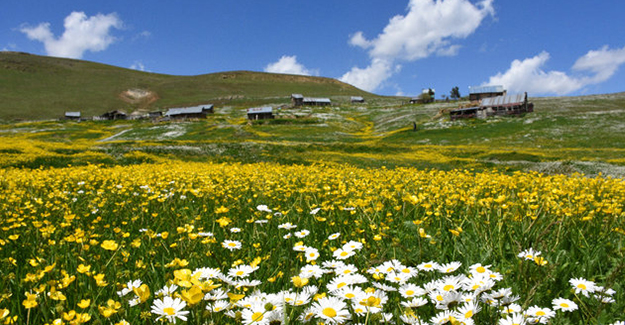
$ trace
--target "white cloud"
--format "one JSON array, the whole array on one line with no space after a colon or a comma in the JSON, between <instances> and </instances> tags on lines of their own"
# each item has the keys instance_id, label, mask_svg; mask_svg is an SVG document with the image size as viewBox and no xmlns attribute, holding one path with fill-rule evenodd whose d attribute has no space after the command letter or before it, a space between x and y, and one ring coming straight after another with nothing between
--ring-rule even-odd
<instances>
[{"instance_id":1,"label":"white cloud","mask_svg":"<svg viewBox=\"0 0 625 325\"><path fill-rule=\"evenodd\" d=\"M370 65L366 68L362 69L354 66L350 71L344 74L339 80L357 87L364 90L371 91L378 88L383 82L392 76L393 72L393 65L389 60L381 59L373 59ZM399 66L395 68L395 72L400 69Z\"/></svg>"},{"instance_id":2,"label":"white cloud","mask_svg":"<svg viewBox=\"0 0 625 325\"><path fill-rule=\"evenodd\" d=\"M145 65L140 61L135 61L130 67L130 69L141 71L146 71Z\"/></svg>"},{"instance_id":3,"label":"white cloud","mask_svg":"<svg viewBox=\"0 0 625 325\"><path fill-rule=\"evenodd\" d=\"M301 64L297 62L297 56L288 56L284 55L276 62L268 64L264 69L265 72L286 74L307 75L318 75L318 71L314 70L310 70Z\"/></svg>"},{"instance_id":4,"label":"white cloud","mask_svg":"<svg viewBox=\"0 0 625 325\"><path fill-rule=\"evenodd\" d=\"M89 51L96 52L104 50L117 40L110 33L111 28L115 28L120 29L124 25L114 12L107 15L99 14L95 16L87 17L84 12L73 12L65 18L64 23L65 31L59 38L55 37L50 29L50 23L45 22L33 27L25 26L20 29L29 39L39 41L43 43L47 54L53 56L73 58L81 58L85 51Z\"/></svg>"},{"instance_id":5,"label":"white cloud","mask_svg":"<svg viewBox=\"0 0 625 325\"><path fill-rule=\"evenodd\" d=\"M505 86L509 92L528 92L536 94L547 94L554 93L558 95L568 94L581 89L589 85L600 83L609 79L625 61L625 48L611 50L606 46L598 50L592 50L578 59L572 68L578 74L573 76L561 71L544 71L543 67L550 57L549 53L543 52L533 57L522 60L514 60L507 71L491 77L485 84L499 84Z\"/></svg>"},{"instance_id":6,"label":"white cloud","mask_svg":"<svg viewBox=\"0 0 625 325\"><path fill-rule=\"evenodd\" d=\"M573 66L573 70L582 71L589 71L596 74L589 82L598 83L608 80L617 70L619 66L625 63L625 46L620 49L609 50L608 46L605 46L596 51L592 50L577 60Z\"/></svg>"},{"instance_id":7,"label":"white cloud","mask_svg":"<svg viewBox=\"0 0 625 325\"><path fill-rule=\"evenodd\" d=\"M377 37L368 40L360 30L350 37L349 44L368 50L372 62L368 68L362 69L355 67L341 78L342 81L358 80L359 84L354 85L368 91L373 91L385 80L392 76L393 62L397 60L412 61L426 58L432 55L447 56L456 56L461 46L450 42L455 39L463 39L474 33L484 19L490 15L494 15L493 0L483 0L475 5L468 0L410 0L406 15L398 15L390 19L388 24ZM384 80L367 80L383 76ZM388 64L382 66L379 60L385 60ZM378 70L385 66L389 70L383 71ZM358 74L358 78L354 78L354 74Z\"/></svg>"}]
</instances>

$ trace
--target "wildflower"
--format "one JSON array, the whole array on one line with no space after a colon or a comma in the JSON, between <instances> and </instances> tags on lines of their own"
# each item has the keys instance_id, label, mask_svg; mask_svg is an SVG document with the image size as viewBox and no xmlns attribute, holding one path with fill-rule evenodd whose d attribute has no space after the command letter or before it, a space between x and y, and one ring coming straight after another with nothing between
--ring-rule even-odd
<instances>
[{"instance_id":1,"label":"wildflower","mask_svg":"<svg viewBox=\"0 0 625 325\"><path fill-rule=\"evenodd\" d=\"M237 241L229 240L224 240L222 243L222 247L230 250L231 251L237 249L241 249L242 245L241 242Z\"/></svg>"},{"instance_id":2,"label":"wildflower","mask_svg":"<svg viewBox=\"0 0 625 325\"><path fill-rule=\"evenodd\" d=\"M108 319L110 317L114 314L121 308L121 303L118 302L111 299L109 299L106 304L105 306L99 306L98 309L101 315Z\"/></svg>"},{"instance_id":3,"label":"wildflower","mask_svg":"<svg viewBox=\"0 0 625 325\"><path fill-rule=\"evenodd\" d=\"M155 293L158 296L172 296L176 290L177 290L178 286L174 284L173 284L169 286L166 285Z\"/></svg>"},{"instance_id":4,"label":"wildflower","mask_svg":"<svg viewBox=\"0 0 625 325\"><path fill-rule=\"evenodd\" d=\"M569 280L569 282L573 287L575 291L575 295L576 294L582 293L584 296L589 297L589 293L591 293L595 292L596 288L596 286L594 282L581 278L574 278Z\"/></svg>"},{"instance_id":5,"label":"wildflower","mask_svg":"<svg viewBox=\"0 0 625 325\"><path fill-rule=\"evenodd\" d=\"M90 305L90 299L82 299L77 305L79 308L84 309L88 308Z\"/></svg>"},{"instance_id":6,"label":"wildflower","mask_svg":"<svg viewBox=\"0 0 625 325\"><path fill-rule=\"evenodd\" d=\"M531 248L530 248L523 251L518 254L518 257L523 258L527 260L533 260L540 255L541 255L541 252L539 251L535 251Z\"/></svg>"},{"instance_id":7,"label":"wildflower","mask_svg":"<svg viewBox=\"0 0 625 325\"><path fill-rule=\"evenodd\" d=\"M576 303L570 300L562 298L555 298L552 302L554 309L555 310L570 311L568 312L573 311L578 309L578 307Z\"/></svg>"},{"instance_id":8,"label":"wildflower","mask_svg":"<svg viewBox=\"0 0 625 325\"><path fill-rule=\"evenodd\" d=\"M305 251L306 258L307 262L314 261L320 256L319 252L316 248L308 247L307 248Z\"/></svg>"},{"instance_id":9,"label":"wildflower","mask_svg":"<svg viewBox=\"0 0 625 325\"><path fill-rule=\"evenodd\" d=\"M253 267L246 265L240 265L229 270L228 275L235 277L243 278L247 277L253 272L259 268L257 267Z\"/></svg>"},{"instance_id":10,"label":"wildflower","mask_svg":"<svg viewBox=\"0 0 625 325\"><path fill-rule=\"evenodd\" d=\"M312 305L314 312L316 317L320 318L324 321L327 321L331 323L343 323L350 318L350 313L345 302L338 298L330 297L325 297L320 299Z\"/></svg>"},{"instance_id":11,"label":"wildflower","mask_svg":"<svg viewBox=\"0 0 625 325\"><path fill-rule=\"evenodd\" d=\"M294 225L289 222L285 223L284 223L278 226L279 229L284 229L289 230L297 228L297 225Z\"/></svg>"},{"instance_id":12,"label":"wildflower","mask_svg":"<svg viewBox=\"0 0 625 325\"><path fill-rule=\"evenodd\" d=\"M506 317L499 320L498 325L526 325L527 323L524 316L522 314L518 313L515 312Z\"/></svg>"},{"instance_id":13,"label":"wildflower","mask_svg":"<svg viewBox=\"0 0 625 325\"><path fill-rule=\"evenodd\" d=\"M315 215L319 212L321 208L316 208L310 211L310 215Z\"/></svg>"},{"instance_id":14,"label":"wildflower","mask_svg":"<svg viewBox=\"0 0 625 325\"><path fill-rule=\"evenodd\" d=\"M440 266L438 263L431 261L429 262L425 262L418 265L417 268L423 271L432 271L436 270L440 268Z\"/></svg>"},{"instance_id":15,"label":"wildflower","mask_svg":"<svg viewBox=\"0 0 625 325\"><path fill-rule=\"evenodd\" d=\"M333 255L335 258L343 260L348 258L356 254L356 252L352 250L345 250L341 248L337 249L333 252Z\"/></svg>"},{"instance_id":16,"label":"wildflower","mask_svg":"<svg viewBox=\"0 0 625 325\"><path fill-rule=\"evenodd\" d=\"M303 238L309 235L310 233L310 231L305 229L294 233L295 236L299 238Z\"/></svg>"},{"instance_id":17,"label":"wildflower","mask_svg":"<svg viewBox=\"0 0 625 325\"><path fill-rule=\"evenodd\" d=\"M243 309L241 313L242 320L244 325L257 324L261 325L270 324L267 320L268 316L272 312L265 310L263 303L254 303L251 307Z\"/></svg>"},{"instance_id":18,"label":"wildflower","mask_svg":"<svg viewBox=\"0 0 625 325\"><path fill-rule=\"evenodd\" d=\"M231 229L230 227L230 232L233 233L237 233L241 232L241 229L236 227L232 227Z\"/></svg>"},{"instance_id":19,"label":"wildflower","mask_svg":"<svg viewBox=\"0 0 625 325\"><path fill-rule=\"evenodd\" d=\"M362 249L363 245L362 243L355 241L351 240L343 245L342 248L344 250L349 250L353 251Z\"/></svg>"},{"instance_id":20,"label":"wildflower","mask_svg":"<svg viewBox=\"0 0 625 325\"><path fill-rule=\"evenodd\" d=\"M532 323L536 321L540 322L542 324L547 324L549 319L553 318L555 316L555 312L548 308L541 308L537 306L533 306L529 308L525 311L525 315L528 317L528 321Z\"/></svg>"},{"instance_id":21,"label":"wildflower","mask_svg":"<svg viewBox=\"0 0 625 325\"><path fill-rule=\"evenodd\" d=\"M439 266L438 271L442 273L451 273L455 271L462 265L460 262L454 262L447 263Z\"/></svg>"},{"instance_id":22,"label":"wildflower","mask_svg":"<svg viewBox=\"0 0 625 325\"><path fill-rule=\"evenodd\" d=\"M186 315L190 312L181 310L186 306L186 303L179 298L174 298L167 296L162 299L155 300L153 305L150 311L154 314L161 315L156 319L159 320L165 318L170 322L175 323L177 318L186 321L187 319Z\"/></svg>"},{"instance_id":23,"label":"wildflower","mask_svg":"<svg viewBox=\"0 0 625 325\"><path fill-rule=\"evenodd\" d=\"M338 238L339 238L340 234L341 233L333 233L335 234L330 234L332 235L328 236L328 240L334 240Z\"/></svg>"},{"instance_id":24,"label":"wildflower","mask_svg":"<svg viewBox=\"0 0 625 325\"><path fill-rule=\"evenodd\" d=\"M120 246L113 240L105 240L101 243L101 247L106 250L113 251L118 250L116 249Z\"/></svg>"},{"instance_id":25,"label":"wildflower","mask_svg":"<svg viewBox=\"0 0 625 325\"><path fill-rule=\"evenodd\" d=\"M411 299L411 298L424 295L427 292L420 287L414 284L406 284L401 286L398 290L402 297L407 299Z\"/></svg>"},{"instance_id":26,"label":"wildflower","mask_svg":"<svg viewBox=\"0 0 625 325\"><path fill-rule=\"evenodd\" d=\"M307 264L300 269L300 273L299 276L302 277L309 278L311 277L320 278L326 271L320 267L321 266L315 265Z\"/></svg>"},{"instance_id":27,"label":"wildflower","mask_svg":"<svg viewBox=\"0 0 625 325\"><path fill-rule=\"evenodd\" d=\"M38 295L26 292L26 294L25 292L26 298L22 303L26 309L30 309L36 307L38 304L37 300L36 300Z\"/></svg>"},{"instance_id":28,"label":"wildflower","mask_svg":"<svg viewBox=\"0 0 625 325\"><path fill-rule=\"evenodd\" d=\"M267 205L258 205L257 208L258 211L270 213L273 211L270 209L269 209Z\"/></svg>"}]
</instances>

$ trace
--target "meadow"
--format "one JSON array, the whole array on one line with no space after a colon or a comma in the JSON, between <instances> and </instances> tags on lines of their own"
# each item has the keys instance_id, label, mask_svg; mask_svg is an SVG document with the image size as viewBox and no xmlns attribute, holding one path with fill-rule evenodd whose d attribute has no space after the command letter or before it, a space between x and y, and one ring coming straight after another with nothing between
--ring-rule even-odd
<instances>
[{"instance_id":1,"label":"meadow","mask_svg":"<svg viewBox=\"0 0 625 325\"><path fill-rule=\"evenodd\" d=\"M625 264L624 179L623 94L601 96L535 99L536 112L523 117L451 122L439 113L457 104L404 105L399 99L376 98L363 105L351 105L346 97L333 97L334 107L279 110L276 120L248 122L243 106L223 106L205 120L177 122L137 121L40 121L0 124L0 323L13 324L351 324L622 324L625 302L623 282ZM289 98L266 98L278 105Z\"/></svg>"},{"instance_id":2,"label":"meadow","mask_svg":"<svg viewBox=\"0 0 625 325\"><path fill-rule=\"evenodd\" d=\"M519 173L419 170L411 168L371 169L344 166L217 163L170 162L127 166L86 166L59 168L2 170L2 209L0 314L6 324L128 324L169 322L199 324L401 323L424 324L507 324L520 323L581 324L616 322L623 311L624 225L622 218L625 186L621 180Z\"/></svg>"}]
</instances>

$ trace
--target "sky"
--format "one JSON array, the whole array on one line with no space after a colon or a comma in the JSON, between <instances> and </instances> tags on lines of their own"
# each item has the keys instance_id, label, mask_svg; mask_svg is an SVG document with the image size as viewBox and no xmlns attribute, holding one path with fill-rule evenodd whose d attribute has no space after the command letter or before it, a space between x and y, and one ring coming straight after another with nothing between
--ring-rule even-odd
<instances>
[{"instance_id":1,"label":"sky","mask_svg":"<svg viewBox=\"0 0 625 325\"><path fill-rule=\"evenodd\" d=\"M553 0L326 0L176 0L88 0L4 0L0 15L0 50L79 59L149 72L176 75L193 75L238 70L260 71L318 76L338 79L375 94L413 96L428 88L435 89L437 99L450 94L451 88L458 86L462 96L467 95L470 86L502 85L511 93L527 92L531 96L553 96L599 94L625 91L625 24L622 15L625 10L625 0L581 0L557 1Z\"/></svg>"}]
</instances>

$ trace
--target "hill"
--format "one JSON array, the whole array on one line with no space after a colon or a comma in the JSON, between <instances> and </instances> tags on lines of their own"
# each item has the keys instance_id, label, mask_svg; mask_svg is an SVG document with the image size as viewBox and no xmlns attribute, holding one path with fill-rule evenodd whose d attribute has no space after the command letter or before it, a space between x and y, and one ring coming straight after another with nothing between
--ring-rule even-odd
<instances>
[{"instance_id":1,"label":"hill","mask_svg":"<svg viewBox=\"0 0 625 325\"><path fill-rule=\"evenodd\" d=\"M177 76L144 72L80 60L48 57L16 52L0 52L0 119L5 121L50 119L62 116L65 111L81 111L84 116L99 115L111 110L121 109L130 112L137 110L152 110L178 106L189 106L206 103L221 105L259 105L276 102L287 103L291 93L300 93L310 96L334 97L341 96L375 96L347 84L328 78L243 71L226 72L189 76Z\"/></svg>"}]
</instances>

